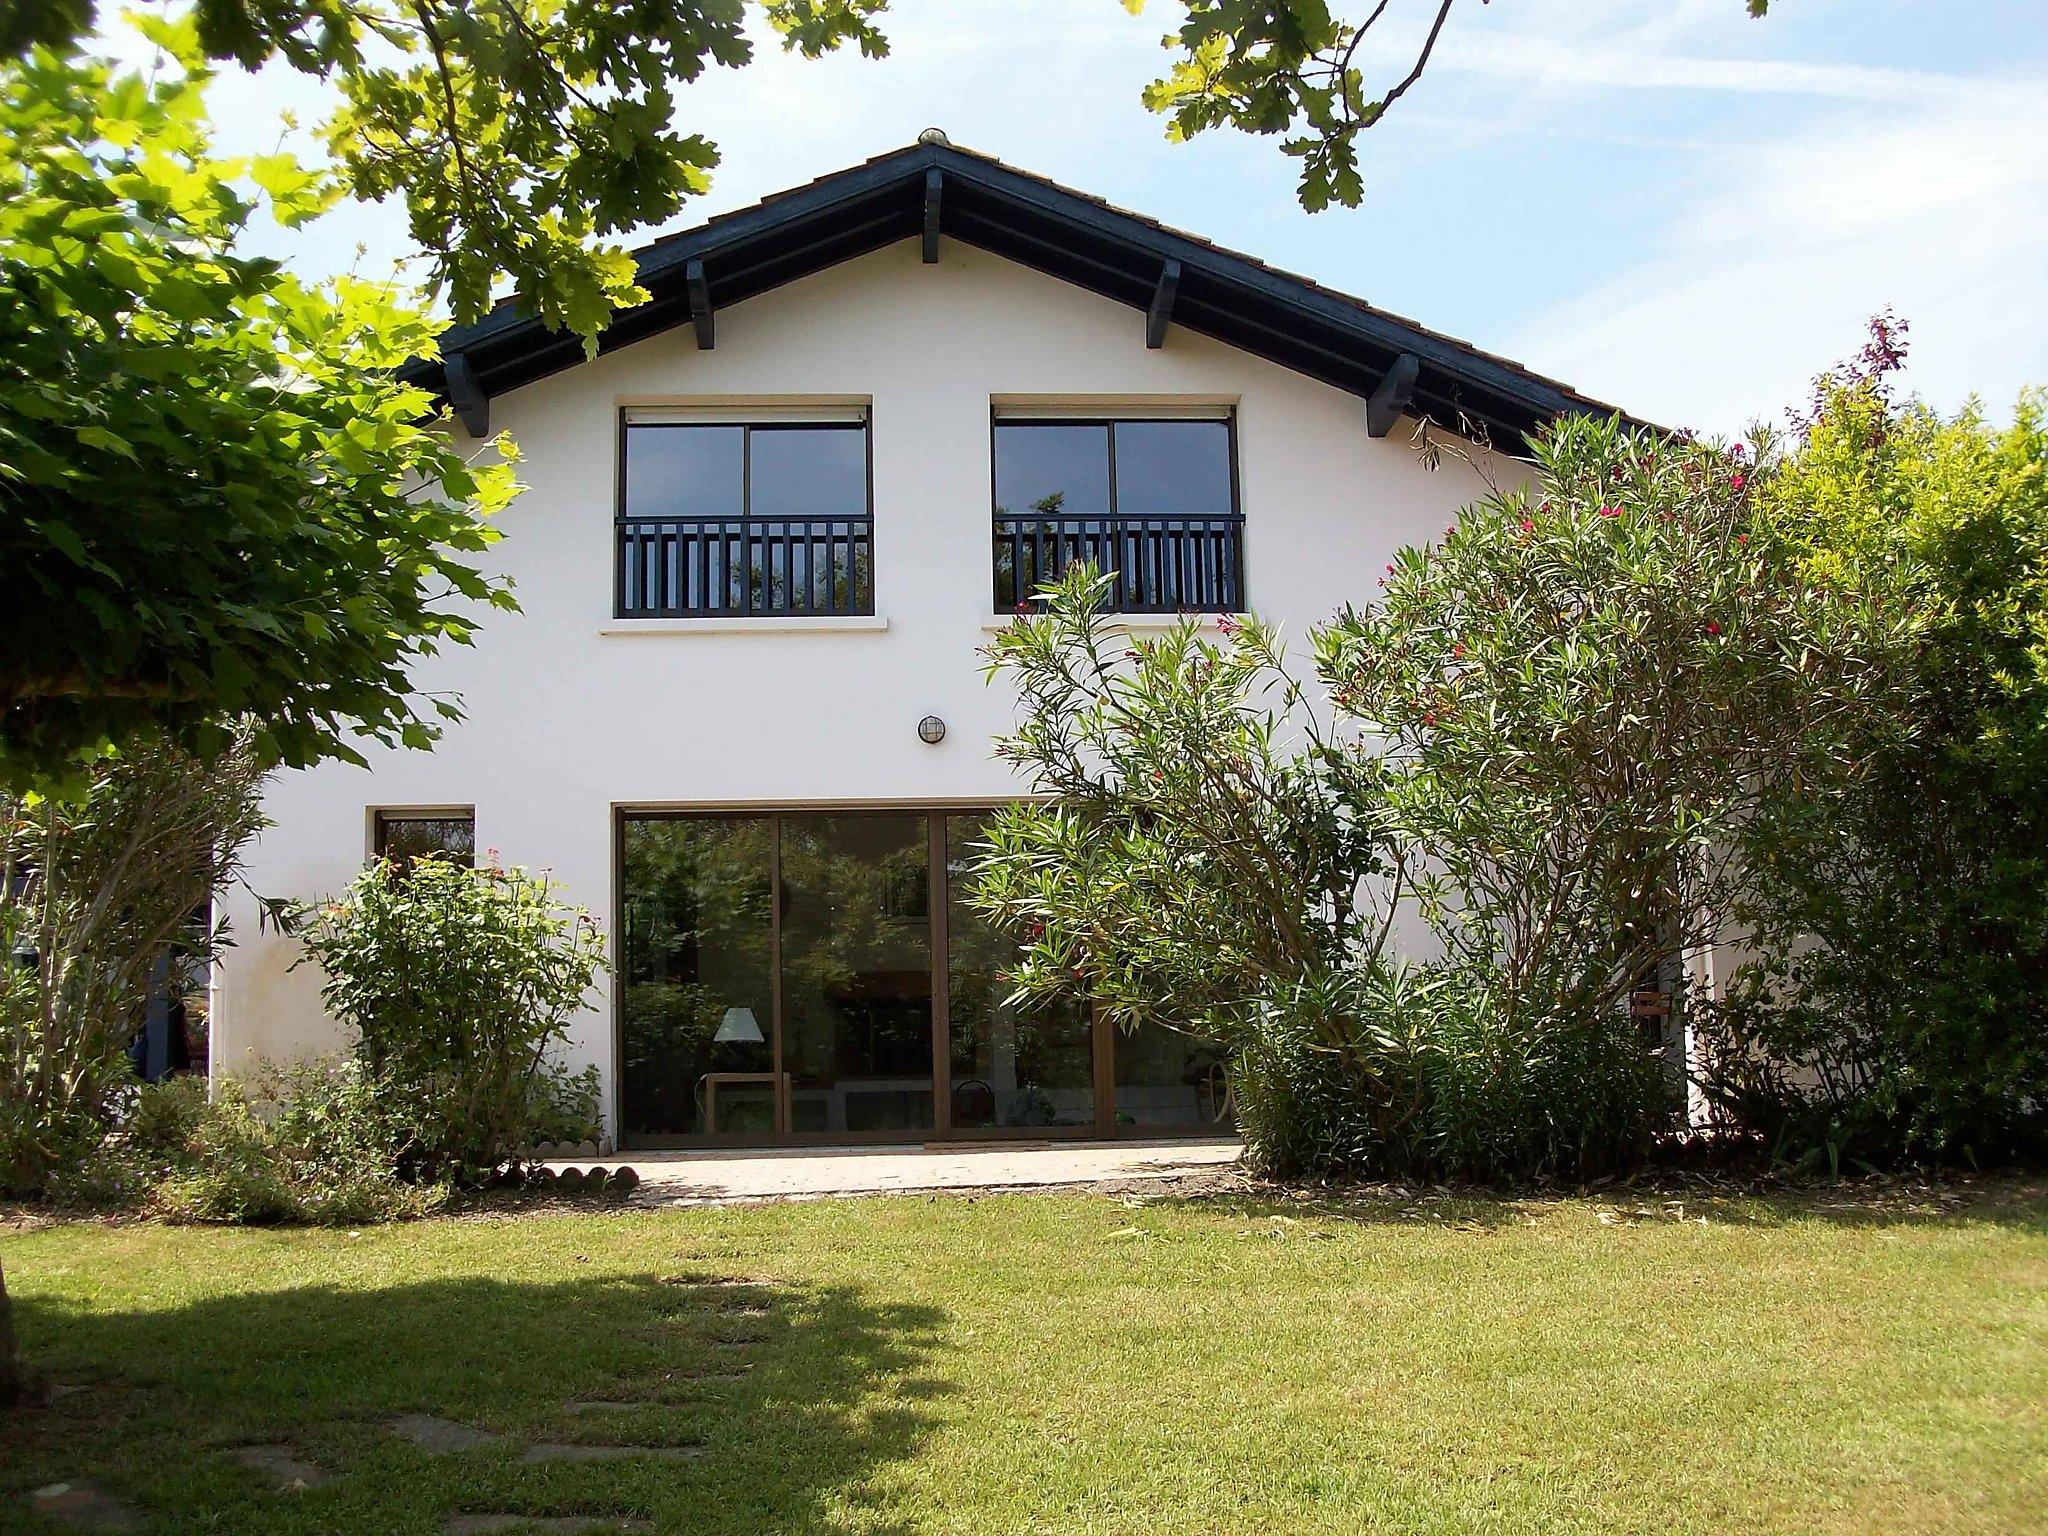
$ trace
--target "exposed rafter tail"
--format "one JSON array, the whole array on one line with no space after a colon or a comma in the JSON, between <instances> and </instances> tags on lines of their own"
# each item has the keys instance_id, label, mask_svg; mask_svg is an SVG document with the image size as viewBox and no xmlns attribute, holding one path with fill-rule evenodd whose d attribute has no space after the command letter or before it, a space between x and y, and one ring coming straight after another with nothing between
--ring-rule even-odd
<instances>
[{"instance_id":1,"label":"exposed rafter tail","mask_svg":"<svg viewBox=\"0 0 2048 1536\"><path fill-rule=\"evenodd\" d=\"M1170 323L1182 271L1180 261L1168 259L1163 264L1147 311L1145 336L1147 348L1156 350L1163 347L1167 328Z\"/></svg>"},{"instance_id":2,"label":"exposed rafter tail","mask_svg":"<svg viewBox=\"0 0 2048 1536\"><path fill-rule=\"evenodd\" d=\"M482 440L490 435L490 402L488 394L484 391L467 356L459 350L445 356L443 367L448 399L464 429L472 439Z\"/></svg>"},{"instance_id":3,"label":"exposed rafter tail","mask_svg":"<svg viewBox=\"0 0 2048 1536\"><path fill-rule=\"evenodd\" d=\"M1412 404L1420 369L1420 360L1413 353L1401 353L1395 359L1366 402L1367 434L1374 439L1388 436L1399 417Z\"/></svg>"},{"instance_id":4,"label":"exposed rafter tail","mask_svg":"<svg viewBox=\"0 0 2048 1536\"><path fill-rule=\"evenodd\" d=\"M713 350L715 343L715 317L708 290L708 285L702 261L693 259L686 264L685 281L697 345L700 350Z\"/></svg>"},{"instance_id":5,"label":"exposed rafter tail","mask_svg":"<svg viewBox=\"0 0 2048 1536\"><path fill-rule=\"evenodd\" d=\"M921 254L923 264L936 264L939 258L939 242L944 178L941 169L932 168L925 172Z\"/></svg>"}]
</instances>

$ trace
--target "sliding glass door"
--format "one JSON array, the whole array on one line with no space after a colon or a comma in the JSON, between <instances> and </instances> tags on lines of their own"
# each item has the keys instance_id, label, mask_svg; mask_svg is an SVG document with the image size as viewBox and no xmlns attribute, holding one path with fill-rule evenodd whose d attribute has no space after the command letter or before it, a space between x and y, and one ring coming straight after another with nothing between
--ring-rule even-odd
<instances>
[{"instance_id":1,"label":"sliding glass door","mask_svg":"<svg viewBox=\"0 0 2048 1536\"><path fill-rule=\"evenodd\" d=\"M765 818L706 817L656 820L629 819L623 824L620 851L622 899L619 981L621 1119L628 1136L771 1135L778 1129L780 1110L772 1027L775 1015L773 861L773 824Z\"/></svg>"},{"instance_id":2,"label":"sliding glass door","mask_svg":"<svg viewBox=\"0 0 2048 1536\"><path fill-rule=\"evenodd\" d=\"M982 919L967 903L965 886L984 819L982 813L955 813L946 818L948 1058L950 1122L955 1130L977 1132L1095 1126L1094 1037L1090 1010L1079 1001L1027 1013L1006 1000L1011 988L1003 973L1015 959L1015 942Z\"/></svg>"},{"instance_id":3,"label":"sliding glass door","mask_svg":"<svg viewBox=\"0 0 2048 1536\"><path fill-rule=\"evenodd\" d=\"M986 811L876 810L628 814L619 823L618 1057L622 1130L628 1143L645 1147L700 1142L881 1141L952 1135L982 1137L1110 1134L1118 1127L1192 1130L1227 1118L1214 1056L1171 1034L1118 1039L1079 1002L1026 1011L1008 1001L1015 945L968 906L965 886Z\"/></svg>"},{"instance_id":4,"label":"sliding glass door","mask_svg":"<svg viewBox=\"0 0 2048 1536\"><path fill-rule=\"evenodd\" d=\"M926 1132L935 1128L932 941L930 889L930 820L922 814L886 813L787 814L779 817L783 903L780 955L783 1068L788 1077L789 1131L837 1133Z\"/></svg>"}]
</instances>

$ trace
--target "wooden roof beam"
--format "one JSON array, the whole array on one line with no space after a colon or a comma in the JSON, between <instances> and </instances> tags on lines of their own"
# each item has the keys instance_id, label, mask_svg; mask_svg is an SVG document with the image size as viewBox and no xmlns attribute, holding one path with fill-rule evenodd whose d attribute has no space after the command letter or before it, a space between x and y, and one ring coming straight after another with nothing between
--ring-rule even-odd
<instances>
[{"instance_id":1,"label":"wooden roof beam","mask_svg":"<svg viewBox=\"0 0 2048 1536\"><path fill-rule=\"evenodd\" d=\"M443 367L449 402L462 426L471 438L481 440L490 436L490 402L467 356L458 350L445 356Z\"/></svg>"},{"instance_id":2,"label":"wooden roof beam","mask_svg":"<svg viewBox=\"0 0 2048 1536\"><path fill-rule=\"evenodd\" d=\"M686 264L685 281L698 350L712 350L715 345L715 317L708 291L708 285L702 260L693 259Z\"/></svg>"},{"instance_id":3,"label":"wooden roof beam","mask_svg":"<svg viewBox=\"0 0 2048 1536\"><path fill-rule=\"evenodd\" d=\"M1147 348L1155 350L1162 348L1172 315L1182 270L1180 262L1169 259L1163 263L1147 312L1145 338Z\"/></svg>"},{"instance_id":4,"label":"wooden roof beam","mask_svg":"<svg viewBox=\"0 0 2048 1536\"><path fill-rule=\"evenodd\" d=\"M1413 402L1420 371L1420 361L1414 354L1403 352L1395 358L1367 401L1366 414L1368 436L1374 438L1384 438L1390 433L1398 418Z\"/></svg>"}]
</instances>

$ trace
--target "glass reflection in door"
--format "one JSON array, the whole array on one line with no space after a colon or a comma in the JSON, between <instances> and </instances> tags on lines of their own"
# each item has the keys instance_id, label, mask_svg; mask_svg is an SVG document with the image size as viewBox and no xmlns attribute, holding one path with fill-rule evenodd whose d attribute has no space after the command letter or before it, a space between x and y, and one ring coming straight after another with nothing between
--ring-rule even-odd
<instances>
[{"instance_id":1,"label":"glass reflection in door","mask_svg":"<svg viewBox=\"0 0 2048 1536\"><path fill-rule=\"evenodd\" d=\"M1012 988L1002 972L1016 961L1017 943L981 918L966 901L968 883L985 819L979 812L948 815L946 834L950 1104L953 1128L962 1131L1091 1125L1094 1120L1092 1021L1086 1004L1070 1002L1024 1011L1004 1001Z\"/></svg>"},{"instance_id":2,"label":"glass reflection in door","mask_svg":"<svg viewBox=\"0 0 2048 1536\"><path fill-rule=\"evenodd\" d=\"M772 823L765 818L626 819L622 829L622 920L620 999L623 1130L628 1137L657 1138L698 1135L768 1135L775 1130L772 1030Z\"/></svg>"},{"instance_id":3,"label":"glass reflection in door","mask_svg":"<svg viewBox=\"0 0 2048 1536\"><path fill-rule=\"evenodd\" d=\"M783 1068L788 1077L790 1130L797 1132L860 1133L928 1130L934 1125L934 1099L929 827L922 813L790 813L781 818Z\"/></svg>"}]
</instances>

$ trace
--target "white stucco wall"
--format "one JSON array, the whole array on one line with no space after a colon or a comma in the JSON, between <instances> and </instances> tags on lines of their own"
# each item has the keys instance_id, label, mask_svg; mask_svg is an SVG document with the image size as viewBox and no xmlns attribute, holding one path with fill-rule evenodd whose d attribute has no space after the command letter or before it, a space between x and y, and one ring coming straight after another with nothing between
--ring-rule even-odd
<instances>
[{"instance_id":1,"label":"white stucco wall","mask_svg":"<svg viewBox=\"0 0 2048 1536\"><path fill-rule=\"evenodd\" d=\"M292 941L259 930L254 894L304 898L339 890L367 855L371 809L475 806L477 841L507 862L547 868L610 926L614 808L621 806L986 800L1019 788L988 745L1011 721L1010 700L980 676L990 610L990 402L1032 395L1105 408L1168 402L1228 403L1236 408L1249 601L1296 638L1343 603L1369 596L1395 547L1437 535L1457 508L1487 490L1480 472L1453 455L1426 469L1404 424L1383 440L1366 436L1362 400L1180 329L1156 352L1143 347L1143 314L950 240L936 266L922 266L914 241L867 256L718 313L716 349L700 353L687 326L492 400L493 422L520 442L526 484L487 563L513 577L523 613L492 616L476 648L445 653L417 673L422 689L460 693L467 716L432 752L375 752L368 770L336 764L278 777L265 798L272 824L248 854L245 889L225 898L236 939L214 983L214 1068L341 1047ZM621 407L799 403L809 398L860 401L871 406L877 618L886 628L739 632L674 622L625 636L612 631L614 490ZM575 1027L572 1064L612 1069L610 994ZM925 746L914 727L928 713L949 722L943 745Z\"/></svg>"}]
</instances>

